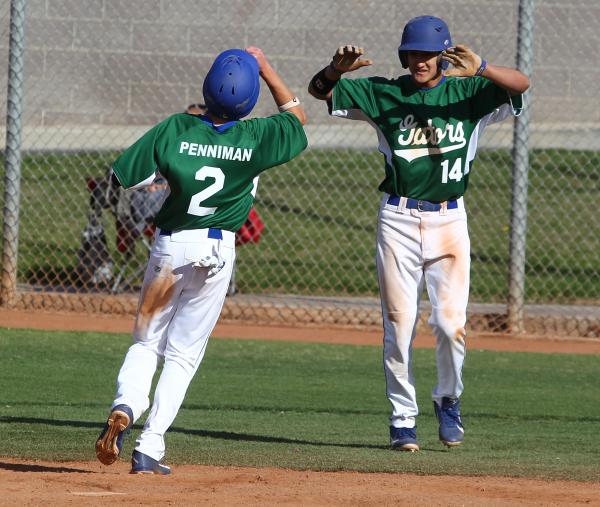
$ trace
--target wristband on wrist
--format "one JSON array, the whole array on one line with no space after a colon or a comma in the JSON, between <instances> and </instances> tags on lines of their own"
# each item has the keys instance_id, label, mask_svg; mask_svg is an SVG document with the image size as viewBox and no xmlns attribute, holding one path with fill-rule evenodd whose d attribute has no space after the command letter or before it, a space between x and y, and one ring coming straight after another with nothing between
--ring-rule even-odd
<instances>
[{"instance_id":1,"label":"wristband on wrist","mask_svg":"<svg viewBox=\"0 0 600 507\"><path fill-rule=\"evenodd\" d=\"M293 99L286 103L279 106L278 107L278 108L280 112L284 112L292 108L300 105L300 101L298 97L294 97Z\"/></svg>"},{"instance_id":2,"label":"wristband on wrist","mask_svg":"<svg viewBox=\"0 0 600 507\"><path fill-rule=\"evenodd\" d=\"M486 60L482 58L480 66L474 75L477 76L481 76L486 69L487 67L487 62Z\"/></svg>"},{"instance_id":3,"label":"wristband on wrist","mask_svg":"<svg viewBox=\"0 0 600 507\"><path fill-rule=\"evenodd\" d=\"M332 60L329 65L329 69L337 75L341 76L343 73L338 70L335 66L333 60Z\"/></svg>"},{"instance_id":4,"label":"wristband on wrist","mask_svg":"<svg viewBox=\"0 0 600 507\"><path fill-rule=\"evenodd\" d=\"M334 88L338 81L338 79L334 80L327 78L325 74L327 69L327 67L318 72L312 79L311 82L312 87L321 95L326 95Z\"/></svg>"}]
</instances>

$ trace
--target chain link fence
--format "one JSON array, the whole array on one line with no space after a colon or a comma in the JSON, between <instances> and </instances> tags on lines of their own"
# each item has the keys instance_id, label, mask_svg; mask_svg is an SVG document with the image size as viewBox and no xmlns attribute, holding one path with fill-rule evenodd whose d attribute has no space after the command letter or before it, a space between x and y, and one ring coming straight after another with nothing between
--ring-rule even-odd
<instances>
[{"instance_id":1,"label":"chain link fence","mask_svg":"<svg viewBox=\"0 0 600 507\"><path fill-rule=\"evenodd\" d=\"M312 75L326 64L339 44L354 43L364 46L374 65L357 72L356 77L375 74L390 77L403 73L396 54L403 25L416 14L435 14L447 19L455 43L465 43L495 64L516 66L521 12L518 0L444 1L182 0L13 0L24 19L24 70L17 86L22 93L18 241L15 291L11 290L6 258L11 259L10 219L8 146L2 145L3 263L3 303L22 307L133 313L150 242L149 216L159 195L142 190L127 194L109 189L105 174L116 156L156 122L202 99L201 84L215 54L230 47L259 46L305 105L309 119L309 149L291 163L266 172L260 180L255 207L265 225L260 241L239 246L235 276L222 317L276 323L380 325L374 257L375 230L384 158L376 151L377 135L368 125L329 118L324 104L309 97L306 88ZM591 0L565 2L535 1L526 41L533 48L529 119L522 143L527 149L526 220L514 217L514 124L509 120L485 131L466 196L472 243L471 326L486 330L506 330L511 268L511 232L521 223L523 245L522 330L600 336L600 217L593 211L600 196L600 99L594 89L600 75L598 60L600 5ZM7 69L11 50L11 1L0 1L0 61ZM277 111L265 86L254 114L260 117ZM6 139L7 100L0 103L2 142ZM9 95L8 77L0 77L0 96Z\"/></svg>"}]
</instances>

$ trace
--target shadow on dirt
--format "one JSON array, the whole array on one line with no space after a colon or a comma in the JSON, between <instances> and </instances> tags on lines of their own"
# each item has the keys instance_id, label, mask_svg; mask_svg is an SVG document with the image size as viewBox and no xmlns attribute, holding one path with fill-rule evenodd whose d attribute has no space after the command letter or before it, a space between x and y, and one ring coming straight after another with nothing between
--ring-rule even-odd
<instances>
[{"instance_id":1,"label":"shadow on dirt","mask_svg":"<svg viewBox=\"0 0 600 507\"><path fill-rule=\"evenodd\" d=\"M20 464L0 462L0 469L18 472L57 473L84 473L89 474L94 472L77 468L48 466L33 464Z\"/></svg>"}]
</instances>

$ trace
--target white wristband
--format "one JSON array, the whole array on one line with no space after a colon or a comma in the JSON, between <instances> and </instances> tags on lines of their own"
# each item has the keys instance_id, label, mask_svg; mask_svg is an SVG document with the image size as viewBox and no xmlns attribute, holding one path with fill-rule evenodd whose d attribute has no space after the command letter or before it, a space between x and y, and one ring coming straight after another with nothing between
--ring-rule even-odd
<instances>
[{"instance_id":1,"label":"white wristband","mask_svg":"<svg viewBox=\"0 0 600 507\"><path fill-rule=\"evenodd\" d=\"M292 108L300 105L300 101L298 97L294 97L292 100L278 107L278 108L280 112L284 112Z\"/></svg>"}]
</instances>

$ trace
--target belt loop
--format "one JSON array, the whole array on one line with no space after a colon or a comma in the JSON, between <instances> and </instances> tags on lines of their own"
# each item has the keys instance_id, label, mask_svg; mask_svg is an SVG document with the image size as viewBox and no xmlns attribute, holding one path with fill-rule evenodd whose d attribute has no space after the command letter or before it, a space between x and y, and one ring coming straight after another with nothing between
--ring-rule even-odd
<instances>
[{"instance_id":1,"label":"belt loop","mask_svg":"<svg viewBox=\"0 0 600 507\"><path fill-rule=\"evenodd\" d=\"M407 198L405 197L400 197L400 201L398 210L401 212L404 212L407 208Z\"/></svg>"}]
</instances>

